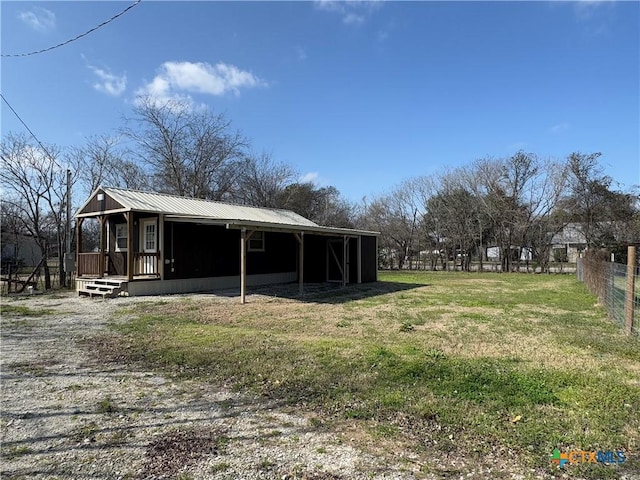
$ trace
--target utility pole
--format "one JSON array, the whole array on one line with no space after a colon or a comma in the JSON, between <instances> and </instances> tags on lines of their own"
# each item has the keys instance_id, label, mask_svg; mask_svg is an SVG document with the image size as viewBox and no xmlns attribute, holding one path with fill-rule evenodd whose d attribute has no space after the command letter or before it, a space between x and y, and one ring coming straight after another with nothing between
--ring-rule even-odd
<instances>
[{"instance_id":1,"label":"utility pole","mask_svg":"<svg viewBox=\"0 0 640 480\"><path fill-rule=\"evenodd\" d=\"M71 286L71 276L72 272L71 263L71 191L71 170L67 168L66 189L66 239L65 260L64 264L65 268L65 286Z\"/></svg>"}]
</instances>

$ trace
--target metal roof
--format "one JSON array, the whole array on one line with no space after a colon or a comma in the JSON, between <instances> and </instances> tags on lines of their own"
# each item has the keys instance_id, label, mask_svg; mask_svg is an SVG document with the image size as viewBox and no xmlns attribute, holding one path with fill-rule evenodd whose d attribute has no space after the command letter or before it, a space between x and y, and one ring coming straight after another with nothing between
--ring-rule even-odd
<instances>
[{"instance_id":1,"label":"metal roof","mask_svg":"<svg viewBox=\"0 0 640 480\"><path fill-rule=\"evenodd\" d=\"M327 234L350 235L364 234L369 235L378 235L378 232L370 232L351 229L321 226L310 220L292 211L288 210L248 206L149 192L110 187L99 187L89 198L79 211L83 209L95 195L102 191L123 206L123 209L111 210L112 213L119 211L133 211L163 214L169 219L207 223L227 224L227 226L254 226L260 228L273 228L284 227L297 231L310 231ZM90 217L95 216L101 212L76 214L77 217Z\"/></svg>"}]
</instances>

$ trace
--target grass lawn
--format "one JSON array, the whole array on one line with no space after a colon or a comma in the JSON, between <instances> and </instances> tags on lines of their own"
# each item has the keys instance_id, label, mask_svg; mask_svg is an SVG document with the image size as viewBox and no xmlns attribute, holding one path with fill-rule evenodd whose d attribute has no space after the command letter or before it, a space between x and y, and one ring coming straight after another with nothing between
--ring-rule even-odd
<instances>
[{"instance_id":1,"label":"grass lawn","mask_svg":"<svg viewBox=\"0 0 640 480\"><path fill-rule=\"evenodd\" d=\"M554 275L401 272L380 274L381 282L306 296L303 300L277 298L253 301L245 305L191 297L179 302L150 302L134 307L132 320L117 327L122 356L169 371L234 384L237 388L262 394L318 414L317 428L354 428L402 459L406 452L419 459L423 473L464 474L467 467L444 466L443 458L460 458L482 466L505 458L528 476L559 473L549 460L553 450L624 451L628 461L618 465L580 464L565 466L562 472L570 477L611 478L640 472L637 454L640 443L640 340L626 337L574 276Z\"/></svg>"}]
</instances>

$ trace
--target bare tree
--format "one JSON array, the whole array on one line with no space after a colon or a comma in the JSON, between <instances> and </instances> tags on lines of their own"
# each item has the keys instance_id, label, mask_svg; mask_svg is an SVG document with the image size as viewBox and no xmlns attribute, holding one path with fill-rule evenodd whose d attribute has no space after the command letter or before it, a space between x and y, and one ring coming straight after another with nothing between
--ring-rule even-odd
<instances>
[{"instance_id":1,"label":"bare tree","mask_svg":"<svg viewBox=\"0 0 640 480\"><path fill-rule=\"evenodd\" d=\"M478 212L478 203L476 197L465 187L460 170L454 170L439 178L438 187L435 194L427 201L427 208L426 221L431 231L438 231L439 250L442 250L442 244L446 242L448 257L460 262L461 270L470 270L472 255L479 243L480 218Z\"/></svg>"},{"instance_id":2,"label":"bare tree","mask_svg":"<svg viewBox=\"0 0 640 480\"><path fill-rule=\"evenodd\" d=\"M18 224L34 239L40 250L44 262L45 288L50 289L52 285L48 261L51 246L56 247L60 266L60 273L64 268L64 255L66 239L66 228L67 176L67 172L58 164L59 149L53 146L42 147L43 145L30 143L25 136L9 134L2 142L0 149L1 166L0 171L0 184L3 190L2 202L8 204L4 210L16 216L13 221Z\"/></svg>"},{"instance_id":3,"label":"bare tree","mask_svg":"<svg viewBox=\"0 0 640 480\"><path fill-rule=\"evenodd\" d=\"M420 193L419 182L412 180L407 180L394 188L389 194L376 198L368 205L365 213L367 220L366 227L381 232L380 245L382 252L382 260L392 268L395 260L399 269L403 269L408 264L412 269L414 260L418 258L420 247L420 238L423 231L422 224L424 209Z\"/></svg>"},{"instance_id":4,"label":"bare tree","mask_svg":"<svg viewBox=\"0 0 640 480\"><path fill-rule=\"evenodd\" d=\"M148 187L148 179L142 168L135 163L125 158L125 153L121 145L119 137L103 135L88 138L86 144L81 147L73 148L70 153L69 158L78 173L80 182L85 189L87 194L93 191L102 185L107 186L138 189L144 189Z\"/></svg>"},{"instance_id":5,"label":"bare tree","mask_svg":"<svg viewBox=\"0 0 640 480\"><path fill-rule=\"evenodd\" d=\"M612 178L604 174L602 167L597 163L601 153L586 154L578 153L572 153L568 159L570 194L562 201L561 208L567 217L578 224L585 237L589 248L605 246L610 247L616 244L619 237L617 231L621 228L628 231L632 231L632 220L636 214L636 195L612 189L614 184Z\"/></svg>"},{"instance_id":6,"label":"bare tree","mask_svg":"<svg viewBox=\"0 0 640 480\"><path fill-rule=\"evenodd\" d=\"M129 125L122 132L137 145L135 151L139 158L139 165L150 170L155 187L160 191L189 197L222 200L230 195L237 176L239 164L247 141L239 132L231 130L231 123L221 114L215 115L207 109L194 110L186 103L173 100L159 102L147 96L138 98L135 108L134 128Z\"/></svg>"},{"instance_id":7,"label":"bare tree","mask_svg":"<svg viewBox=\"0 0 640 480\"><path fill-rule=\"evenodd\" d=\"M275 162L267 152L259 155L249 155L243 159L236 180L233 196L233 200L240 203L256 206L275 208L281 207L284 192L287 186L293 183L297 173L288 164Z\"/></svg>"},{"instance_id":8,"label":"bare tree","mask_svg":"<svg viewBox=\"0 0 640 480\"><path fill-rule=\"evenodd\" d=\"M290 184L283 190L277 203L277 207L291 210L321 225L350 228L354 227L354 217L353 206L341 197L340 193L334 186L318 187L309 182Z\"/></svg>"}]
</instances>

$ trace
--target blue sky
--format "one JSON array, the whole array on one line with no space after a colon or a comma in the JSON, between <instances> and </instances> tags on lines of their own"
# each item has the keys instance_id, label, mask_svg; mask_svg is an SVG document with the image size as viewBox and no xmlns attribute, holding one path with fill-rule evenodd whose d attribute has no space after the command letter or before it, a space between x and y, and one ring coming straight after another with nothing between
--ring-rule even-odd
<instances>
[{"instance_id":1,"label":"blue sky","mask_svg":"<svg viewBox=\"0 0 640 480\"><path fill-rule=\"evenodd\" d=\"M299 2L155 2L144 0L118 19L87 36L50 52L23 57L2 57L1 92L41 140L63 146L82 145L86 136L116 132L130 112L136 95L143 92L164 98L176 96L223 113L249 138L255 152L269 151L275 159L292 164L304 178L335 186L351 201L384 192L404 179L465 165L478 158L508 156L521 149L545 157L564 157L573 151L602 152L601 164L625 189L640 183L640 2L631 2ZM1 2L2 55L41 50L74 37L125 9L131 2ZM2 133L25 131L3 102L2 107Z\"/></svg>"}]
</instances>

